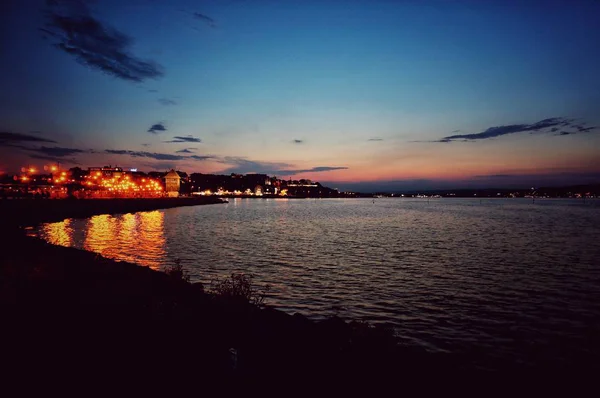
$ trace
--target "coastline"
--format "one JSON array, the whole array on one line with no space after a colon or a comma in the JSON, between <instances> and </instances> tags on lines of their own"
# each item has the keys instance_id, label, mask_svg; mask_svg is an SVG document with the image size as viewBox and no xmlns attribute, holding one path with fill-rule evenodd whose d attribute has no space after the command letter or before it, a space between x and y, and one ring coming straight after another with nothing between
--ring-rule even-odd
<instances>
[{"instance_id":1,"label":"coastline","mask_svg":"<svg viewBox=\"0 0 600 398\"><path fill-rule=\"evenodd\" d=\"M121 214L172 208L177 207L216 204L224 203L221 199L214 197L199 197L195 198L182 197L178 198L149 198L139 199L135 198L127 199L116 198L112 199L46 199L36 200L32 199L0 200L0 217L3 221L3 229L31 226L35 226L41 223L59 222L69 218L87 218L95 215L110 214Z\"/></svg>"},{"instance_id":2,"label":"coastline","mask_svg":"<svg viewBox=\"0 0 600 398\"><path fill-rule=\"evenodd\" d=\"M0 209L5 237L0 242L2 252L0 272L0 309L6 324L14 326L9 330L9 341L16 342L8 351L6 358L26 366L30 361L45 363L49 372L53 365L45 362L54 357L70 357L70 362L94 368L106 363L115 367L114 358L122 358L143 369L166 362L180 373L201 372L210 380L263 380L262 371L268 369L273 376L281 370L279 364L284 363L298 374L310 374L317 379L329 374L323 364L346 368L338 356L350 335L362 336L364 343L352 345L353 349L362 346L366 353L349 362L361 369L358 359L371 354L380 362L397 348L392 338L381 329L371 329L359 324L351 325L337 319L317 323L299 315L292 316L271 308L261 309L249 303L231 302L205 292L201 284L193 284L147 267L108 259L88 251L52 245L40 239L26 236L22 227L102 214L115 214L222 202L218 198L162 199L37 200L9 200L0 202ZM190 356L199 356L191 367L186 360ZM137 359L122 354L126 351L134 351ZM293 375L286 372L278 375L284 380ZM314 363L315 358L327 361L322 364ZM70 366L68 372L78 372ZM143 350L150 347L151 355ZM147 336L148 327L153 333ZM84 355L79 351L85 346Z\"/></svg>"},{"instance_id":3,"label":"coastline","mask_svg":"<svg viewBox=\"0 0 600 398\"><path fill-rule=\"evenodd\" d=\"M57 367L56 372L89 372L108 365L123 372L130 372L132 368L148 373L165 364L164 377L196 377L206 383L224 381L246 386L292 385L299 379L310 380L312 386L326 385L347 388L353 385L341 385L354 378L362 383L391 383L401 374L405 387L423 378L462 380L466 377L488 373L473 366L472 358L455 355L430 353L421 348L400 346L390 330L335 318L316 322L298 314L290 315L268 307L262 309L248 303L232 302L205 292L201 284L193 284L143 266L104 258L92 252L52 245L39 239L25 236L19 226L104 214L114 214L211 203L194 198L190 200L171 199L75 200L8 201L0 204L5 222L2 229L10 234L1 240L0 307L6 325L10 325L8 341L12 342L6 357L24 367L33 361L51 372L56 365L53 358L67 358L64 365ZM504 370L511 373L524 370L508 366ZM537 369L535 373L553 371Z\"/></svg>"}]
</instances>

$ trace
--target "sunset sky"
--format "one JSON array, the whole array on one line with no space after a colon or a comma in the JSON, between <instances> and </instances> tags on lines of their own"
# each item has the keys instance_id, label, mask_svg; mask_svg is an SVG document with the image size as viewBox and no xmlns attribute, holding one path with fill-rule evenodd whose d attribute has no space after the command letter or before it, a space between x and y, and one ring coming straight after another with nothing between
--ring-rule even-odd
<instances>
[{"instance_id":1,"label":"sunset sky","mask_svg":"<svg viewBox=\"0 0 600 398\"><path fill-rule=\"evenodd\" d=\"M489 187L551 185L600 182L600 1L393 1L123 0L69 1L7 0L0 5L0 71L0 172L16 172L23 166L59 162L66 167L116 165L148 171L174 168L189 172L218 173L264 173L285 178L310 178L341 189L400 189L416 187Z\"/></svg>"}]
</instances>

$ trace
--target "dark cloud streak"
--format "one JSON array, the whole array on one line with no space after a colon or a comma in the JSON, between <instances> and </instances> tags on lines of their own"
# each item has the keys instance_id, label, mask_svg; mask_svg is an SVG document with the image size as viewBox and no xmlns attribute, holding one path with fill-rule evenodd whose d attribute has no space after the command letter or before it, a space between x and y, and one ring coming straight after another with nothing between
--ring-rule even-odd
<instances>
[{"instance_id":1,"label":"dark cloud streak","mask_svg":"<svg viewBox=\"0 0 600 398\"><path fill-rule=\"evenodd\" d=\"M173 140L167 141L162 141L165 143L200 143L203 141L199 138L197 138L190 135L186 136L177 136L173 137Z\"/></svg>"},{"instance_id":2,"label":"dark cloud streak","mask_svg":"<svg viewBox=\"0 0 600 398\"><path fill-rule=\"evenodd\" d=\"M197 12L193 12L192 14L194 17L195 18L201 21L202 21L212 28L216 28L216 21L212 18L204 14Z\"/></svg>"},{"instance_id":3,"label":"dark cloud streak","mask_svg":"<svg viewBox=\"0 0 600 398\"><path fill-rule=\"evenodd\" d=\"M186 158L185 156L176 155L170 154L154 153L142 151L120 150L112 150L108 149L104 151L109 154L118 155L128 155L133 157L137 157L150 158L157 160L182 160Z\"/></svg>"},{"instance_id":4,"label":"dark cloud streak","mask_svg":"<svg viewBox=\"0 0 600 398\"><path fill-rule=\"evenodd\" d=\"M206 155L201 156L197 155L188 156L180 155L159 153L142 151L122 150L118 150L106 149L104 152L108 154L117 155L125 155L138 158L147 158L162 161L167 161L186 160L190 159L197 160L204 160L212 158L214 156Z\"/></svg>"},{"instance_id":5,"label":"dark cloud streak","mask_svg":"<svg viewBox=\"0 0 600 398\"><path fill-rule=\"evenodd\" d=\"M71 156L76 154L88 152L84 150L74 148L54 147L50 147L42 146L38 148L29 148L25 150L42 153L47 156L57 157L62 158L62 157Z\"/></svg>"},{"instance_id":6,"label":"dark cloud streak","mask_svg":"<svg viewBox=\"0 0 600 398\"><path fill-rule=\"evenodd\" d=\"M470 141L488 139L510 134L542 132L555 132L562 128L569 127L575 129L574 131L562 131L570 134L574 134L578 132L588 132L593 130L597 127L585 127L584 123L574 124L574 119L569 119L562 117L556 117L542 120L532 124L520 124L491 127L480 133L468 134L461 134L444 137L439 140L432 142L442 142L446 143L456 141ZM561 135L568 135L561 132Z\"/></svg>"},{"instance_id":7,"label":"dark cloud streak","mask_svg":"<svg viewBox=\"0 0 600 398\"><path fill-rule=\"evenodd\" d=\"M52 143L57 143L55 141L37 136L30 135L26 134L5 132L0 132L0 145L4 144L8 145L12 143L27 142Z\"/></svg>"},{"instance_id":8,"label":"dark cloud streak","mask_svg":"<svg viewBox=\"0 0 600 398\"><path fill-rule=\"evenodd\" d=\"M141 82L147 79L161 78L164 74L162 67L153 61L139 59L131 53L132 38L95 18L85 3L77 0L63 1L56 0L47 3L48 7L45 14L47 19L46 27L42 31L55 39L54 46L64 52L73 56L81 64L101 71L112 76L128 81Z\"/></svg>"},{"instance_id":9,"label":"dark cloud streak","mask_svg":"<svg viewBox=\"0 0 600 398\"><path fill-rule=\"evenodd\" d=\"M253 161L242 157L226 157L219 160L219 162L230 165L230 167L223 171L223 173L240 173L244 174L249 173L259 173L273 175L285 176L306 173L322 172L348 169L348 167L319 166L308 169L293 169L294 165L286 163Z\"/></svg>"}]
</instances>

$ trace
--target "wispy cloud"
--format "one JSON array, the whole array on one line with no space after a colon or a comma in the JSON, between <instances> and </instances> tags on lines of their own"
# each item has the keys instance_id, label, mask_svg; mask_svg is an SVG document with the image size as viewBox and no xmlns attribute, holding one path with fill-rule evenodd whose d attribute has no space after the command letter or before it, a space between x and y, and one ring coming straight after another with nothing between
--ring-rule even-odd
<instances>
[{"instance_id":1,"label":"wispy cloud","mask_svg":"<svg viewBox=\"0 0 600 398\"><path fill-rule=\"evenodd\" d=\"M532 124L520 124L491 127L480 133L466 134L459 134L447 136L432 142L442 142L446 143L454 141L469 141L489 139L510 134L542 132L555 132L560 129L563 131L558 135L566 135L592 131L597 127L586 127L586 123L575 123L575 120L562 117L556 117L542 120ZM571 129L570 131L566 129Z\"/></svg>"},{"instance_id":2,"label":"wispy cloud","mask_svg":"<svg viewBox=\"0 0 600 398\"><path fill-rule=\"evenodd\" d=\"M128 155L134 157L140 157L151 158L157 160L182 160L186 158L185 156L169 154L158 153L154 153L142 151L120 150L114 150L106 149L105 152L109 154L118 155Z\"/></svg>"},{"instance_id":3,"label":"wispy cloud","mask_svg":"<svg viewBox=\"0 0 600 398\"><path fill-rule=\"evenodd\" d=\"M197 19L204 22L205 23L209 26L213 28L217 27L216 26L216 21L212 18L204 14L197 12L192 13L192 15Z\"/></svg>"},{"instance_id":4,"label":"wispy cloud","mask_svg":"<svg viewBox=\"0 0 600 398\"><path fill-rule=\"evenodd\" d=\"M222 172L227 173L239 173L243 174L250 173L256 173L273 174L274 171L284 168L294 167L291 164L279 162L265 162L249 160L243 157L232 157L228 156L219 160L219 162L231 166Z\"/></svg>"},{"instance_id":5,"label":"wispy cloud","mask_svg":"<svg viewBox=\"0 0 600 398\"><path fill-rule=\"evenodd\" d=\"M122 150L118 150L106 149L104 152L108 154L117 155L125 155L138 158L147 158L162 161L171 161L190 160L188 159L197 160L204 160L214 158L213 156L209 155L194 155L190 156L170 154L151 152L142 151Z\"/></svg>"},{"instance_id":6,"label":"wispy cloud","mask_svg":"<svg viewBox=\"0 0 600 398\"><path fill-rule=\"evenodd\" d=\"M153 61L139 59L131 53L132 38L99 20L93 15L84 1L74 0L53 0L47 2L48 6L45 14L47 19L46 28L40 29L50 37L54 38L54 46L62 51L73 56L81 64L101 71L115 77L128 81L141 82L147 79L154 79L162 77L164 73L162 67Z\"/></svg>"},{"instance_id":7,"label":"wispy cloud","mask_svg":"<svg viewBox=\"0 0 600 398\"><path fill-rule=\"evenodd\" d=\"M366 141L376 142L379 141L383 141L383 139L382 138L374 137L376 138L371 138Z\"/></svg>"},{"instance_id":8,"label":"wispy cloud","mask_svg":"<svg viewBox=\"0 0 600 398\"><path fill-rule=\"evenodd\" d=\"M190 135L186 136L177 136L173 137L173 140L168 141L164 141L162 142L169 143L200 143L202 140L199 138L194 137Z\"/></svg>"},{"instance_id":9,"label":"wispy cloud","mask_svg":"<svg viewBox=\"0 0 600 398\"><path fill-rule=\"evenodd\" d=\"M165 98L161 98L157 100L161 105L168 106L177 105L177 102L173 100Z\"/></svg>"},{"instance_id":10,"label":"wispy cloud","mask_svg":"<svg viewBox=\"0 0 600 398\"><path fill-rule=\"evenodd\" d=\"M195 148L187 148L183 149L176 151L176 153L193 153Z\"/></svg>"},{"instance_id":11,"label":"wispy cloud","mask_svg":"<svg viewBox=\"0 0 600 398\"><path fill-rule=\"evenodd\" d=\"M239 173L243 174L250 173L256 173L285 176L306 173L322 172L348 169L347 167L325 166L320 166L307 169L294 169L292 164L280 162L265 162L249 160L242 157L224 157L218 161L232 166L223 171L225 173Z\"/></svg>"},{"instance_id":12,"label":"wispy cloud","mask_svg":"<svg viewBox=\"0 0 600 398\"><path fill-rule=\"evenodd\" d=\"M154 124L146 131L153 134L158 134L159 132L163 132L167 130L163 123L157 123L155 124Z\"/></svg>"},{"instance_id":13,"label":"wispy cloud","mask_svg":"<svg viewBox=\"0 0 600 398\"><path fill-rule=\"evenodd\" d=\"M44 155L49 156L62 158L63 157L71 156L76 154L88 152L84 150L74 148L56 147L50 147L42 146L38 148L27 148L28 151L38 152Z\"/></svg>"},{"instance_id":14,"label":"wispy cloud","mask_svg":"<svg viewBox=\"0 0 600 398\"><path fill-rule=\"evenodd\" d=\"M188 158L190 158L196 160L202 161L204 160L213 159L216 157L209 155L193 155Z\"/></svg>"},{"instance_id":15,"label":"wispy cloud","mask_svg":"<svg viewBox=\"0 0 600 398\"><path fill-rule=\"evenodd\" d=\"M277 170L275 174L282 175L292 175L304 173L308 173L323 172L339 170L345 170L349 167L321 166L317 166L319 167L315 167L308 169L295 169L297 170L291 169Z\"/></svg>"},{"instance_id":16,"label":"wispy cloud","mask_svg":"<svg viewBox=\"0 0 600 398\"><path fill-rule=\"evenodd\" d=\"M0 132L0 145L6 146L11 144L20 143L57 143L55 141L48 139L35 135L26 134L18 133L4 132Z\"/></svg>"},{"instance_id":17,"label":"wispy cloud","mask_svg":"<svg viewBox=\"0 0 600 398\"><path fill-rule=\"evenodd\" d=\"M300 144L304 143L304 140L299 139L296 139L292 140L292 143L296 144Z\"/></svg>"}]
</instances>

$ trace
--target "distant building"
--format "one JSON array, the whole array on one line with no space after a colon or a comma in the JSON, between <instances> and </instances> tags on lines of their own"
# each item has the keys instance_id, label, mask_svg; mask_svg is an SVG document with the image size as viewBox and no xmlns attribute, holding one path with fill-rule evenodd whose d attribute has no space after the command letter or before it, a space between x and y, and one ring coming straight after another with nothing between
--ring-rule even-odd
<instances>
[{"instance_id":1,"label":"distant building","mask_svg":"<svg viewBox=\"0 0 600 398\"><path fill-rule=\"evenodd\" d=\"M165 189L167 196L172 197L178 197L181 184L181 178L179 174L173 169L165 175Z\"/></svg>"},{"instance_id":2,"label":"distant building","mask_svg":"<svg viewBox=\"0 0 600 398\"><path fill-rule=\"evenodd\" d=\"M105 166L103 167L88 167L88 174L102 176L106 178L120 178L123 174L123 169L120 167Z\"/></svg>"}]
</instances>

